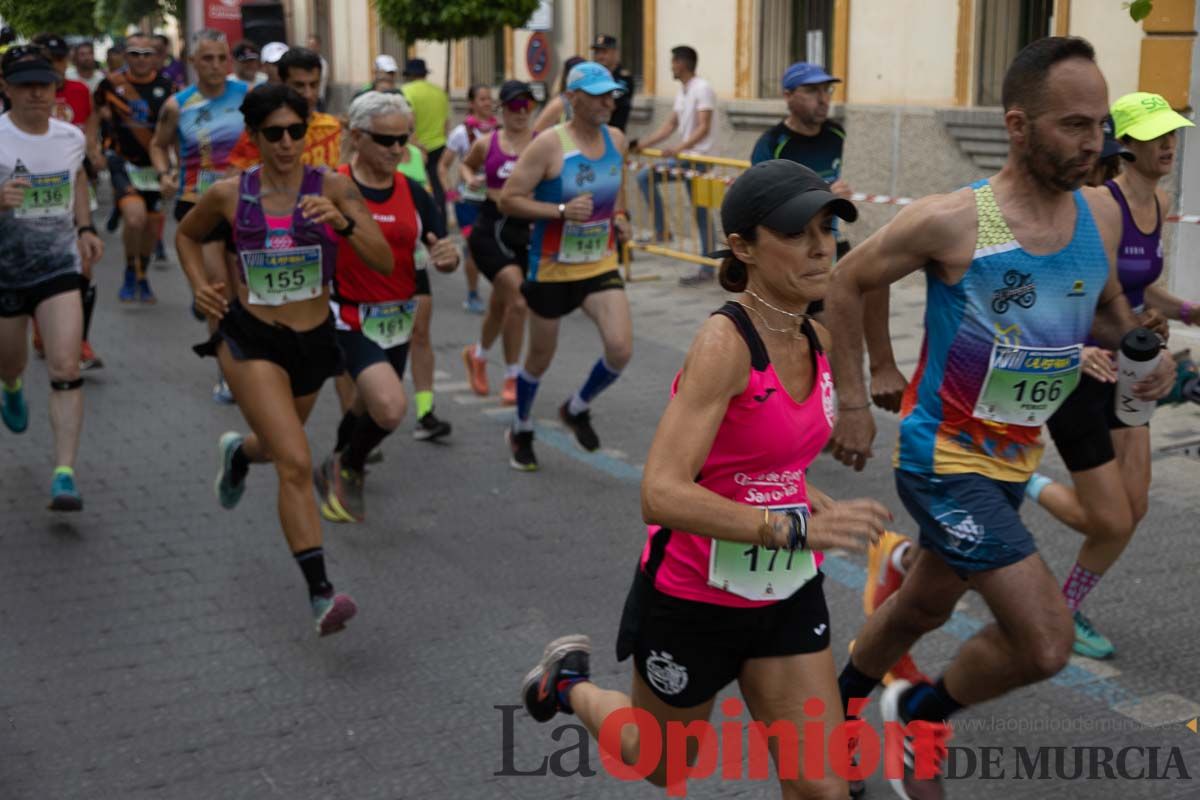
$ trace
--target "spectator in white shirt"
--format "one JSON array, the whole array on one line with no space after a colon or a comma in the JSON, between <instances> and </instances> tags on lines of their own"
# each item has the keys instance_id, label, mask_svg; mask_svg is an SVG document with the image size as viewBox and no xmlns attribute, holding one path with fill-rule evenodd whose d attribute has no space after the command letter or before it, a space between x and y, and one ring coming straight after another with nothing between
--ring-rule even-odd
<instances>
[{"instance_id":1,"label":"spectator in white shirt","mask_svg":"<svg viewBox=\"0 0 1200 800\"><path fill-rule=\"evenodd\" d=\"M682 153L708 154L713 150L715 135L713 121L716 105L716 96L710 84L695 74L698 58L696 51L691 47L685 45L672 48L672 76L682 84L676 96L671 114L657 130L642 139L631 142L631 150L650 147L669 138L678 130L680 137L676 144L663 148L669 166L679 166L704 172L706 165L685 161L681 165L675 158ZM658 184L671 178L666 175L655 175L653 195L656 240L662 242L667 240L661 195ZM708 209L695 207L694 212L700 239L700 253L707 252L713 248ZM650 191L650 169L646 168L639 172L637 180L643 195L649 203ZM712 267L702 267L700 280L712 281L713 272ZM698 282L694 276L684 280L685 284Z\"/></svg>"}]
</instances>

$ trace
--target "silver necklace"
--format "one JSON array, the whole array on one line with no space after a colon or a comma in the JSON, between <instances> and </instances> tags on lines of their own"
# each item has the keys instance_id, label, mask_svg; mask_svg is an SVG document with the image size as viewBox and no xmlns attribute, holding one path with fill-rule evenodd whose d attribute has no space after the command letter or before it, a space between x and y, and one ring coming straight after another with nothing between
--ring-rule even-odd
<instances>
[{"instance_id":1,"label":"silver necklace","mask_svg":"<svg viewBox=\"0 0 1200 800\"><path fill-rule=\"evenodd\" d=\"M753 306L735 300L736 303L746 309L752 311L758 316L762 323L768 330L776 333L785 334L796 340L806 340L807 338L800 327L802 322L797 323L797 330L781 329L773 327L759 310ZM790 316L806 317L808 315L789 315Z\"/></svg>"},{"instance_id":2,"label":"silver necklace","mask_svg":"<svg viewBox=\"0 0 1200 800\"><path fill-rule=\"evenodd\" d=\"M790 312L779 308L766 301L751 290L745 289L745 293L752 297L767 307L776 312L795 319L797 318L806 319L809 315L805 313Z\"/></svg>"}]
</instances>

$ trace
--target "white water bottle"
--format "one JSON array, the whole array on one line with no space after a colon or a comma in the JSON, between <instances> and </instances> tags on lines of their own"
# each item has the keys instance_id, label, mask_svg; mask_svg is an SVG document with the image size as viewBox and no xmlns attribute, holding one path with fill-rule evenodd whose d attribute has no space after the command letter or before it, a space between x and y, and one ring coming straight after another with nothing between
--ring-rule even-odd
<instances>
[{"instance_id":1,"label":"white water bottle","mask_svg":"<svg viewBox=\"0 0 1200 800\"><path fill-rule=\"evenodd\" d=\"M1118 376L1115 400L1115 414L1120 421L1129 426L1140 426L1149 422L1156 406L1156 401L1137 399L1133 393L1134 385L1153 372L1158 364L1162 349L1161 341L1155 333L1143 327L1132 329L1123 339L1118 357Z\"/></svg>"}]
</instances>

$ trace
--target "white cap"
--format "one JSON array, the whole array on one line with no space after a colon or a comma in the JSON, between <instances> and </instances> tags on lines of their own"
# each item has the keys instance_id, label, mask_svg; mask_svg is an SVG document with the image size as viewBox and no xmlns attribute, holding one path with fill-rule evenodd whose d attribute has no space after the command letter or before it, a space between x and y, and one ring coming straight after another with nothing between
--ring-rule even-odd
<instances>
[{"instance_id":1,"label":"white cap","mask_svg":"<svg viewBox=\"0 0 1200 800\"><path fill-rule=\"evenodd\" d=\"M393 73L398 71L398 64L393 56L384 54L376 57L374 64L376 70Z\"/></svg>"},{"instance_id":2,"label":"white cap","mask_svg":"<svg viewBox=\"0 0 1200 800\"><path fill-rule=\"evenodd\" d=\"M262 48L261 55L261 61L265 64L272 64L277 62L289 49L288 45L277 41L268 43Z\"/></svg>"}]
</instances>

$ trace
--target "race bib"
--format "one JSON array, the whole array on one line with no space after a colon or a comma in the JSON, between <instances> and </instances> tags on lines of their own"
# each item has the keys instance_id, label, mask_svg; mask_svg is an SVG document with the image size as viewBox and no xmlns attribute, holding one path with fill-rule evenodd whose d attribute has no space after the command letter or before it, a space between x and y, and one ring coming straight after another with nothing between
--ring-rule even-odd
<instances>
[{"instance_id":1,"label":"race bib","mask_svg":"<svg viewBox=\"0 0 1200 800\"><path fill-rule=\"evenodd\" d=\"M360 304L359 308L362 332L368 338L386 350L409 342L413 328L416 305L415 299L401 302L389 303Z\"/></svg>"},{"instance_id":2,"label":"race bib","mask_svg":"<svg viewBox=\"0 0 1200 800\"><path fill-rule=\"evenodd\" d=\"M610 219L592 222L581 223L567 221L563 223L559 252L557 260L561 263L586 263L600 260L606 252L610 234Z\"/></svg>"},{"instance_id":3,"label":"race bib","mask_svg":"<svg viewBox=\"0 0 1200 800\"><path fill-rule=\"evenodd\" d=\"M66 171L54 173L30 174L27 179L31 185L24 193L24 199L22 205L14 210L14 216L20 218L67 215L70 211L72 187L70 173Z\"/></svg>"},{"instance_id":4,"label":"race bib","mask_svg":"<svg viewBox=\"0 0 1200 800\"><path fill-rule=\"evenodd\" d=\"M774 550L742 542L714 539L711 546L708 582L711 586L749 600L759 601L787 599L817 574L815 552L807 549L790 552L784 549ZM784 512L794 509L808 517L809 510L806 504L795 506L770 507L772 512Z\"/></svg>"},{"instance_id":5,"label":"race bib","mask_svg":"<svg viewBox=\"0 0 1200 800\"><path fill-rule=\"evenodd\" d=\"M157 172L153 166L139 167L131 165L127 165L127 174L132 185L139 191L154 192L160 191L160 182Z\"/></svg>"},{"instance_id":6,"label":"race bib","mask_svg":"<svg viewBox=\"0 0 1200 800\"><path fill-rule=\"evenodd\" d=\"M995 422L1025 426L1042 426L1078 385L1081 366L1082 344L1059 348L1034 348L995 343L989 358L989 368L973 412L976 418Z\"/></svg>"},{"instance_id":7,"label":"race bib","mask_svg":"<svg viewBox=\"0 0 1200 800\"><path fill-rule=\"evenodd\" d=\"M320 245L272 250L253 250L240 253L247 285L249 303L256 305L276 306L307 300L320 296L322 289L322 258Z\"/></svg>"},{"instance_id":8,"label":"race bib","mask_svg":"<svg viewBox=\"0 0 1200 800\"><path fill-rule=\"evenodd\" d=\"M463 201L468 202L482 203L487 199L486 188L486 184L477 188L472 188L467 184L461 184L460 196Z\"/></svg>"},{"instance_id":9,"label":"race bib","mask_svg":"<svg viewBox=\"0 0 1200 800\"><path fill-rule=\"evenodd\" d=\"M224 177L224 173L219 171L207 170L201 169L197 176L194 190L196 194L202 194L216 182L220 180Z\"/></svg>"}]
</instances>

